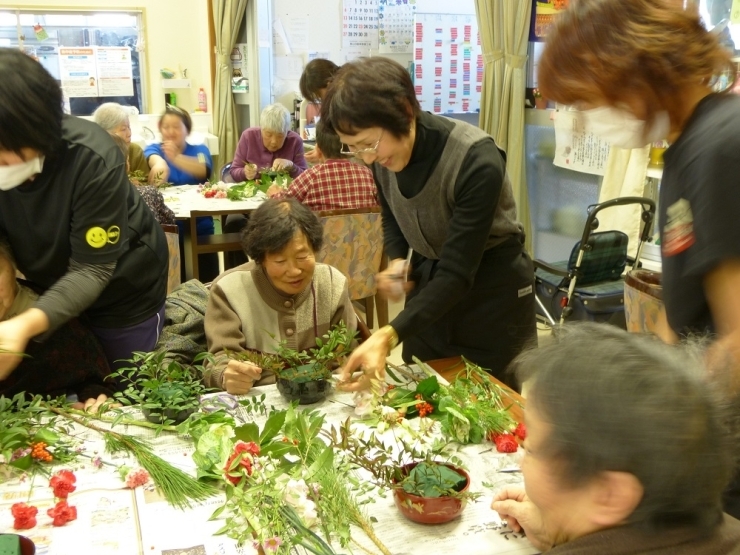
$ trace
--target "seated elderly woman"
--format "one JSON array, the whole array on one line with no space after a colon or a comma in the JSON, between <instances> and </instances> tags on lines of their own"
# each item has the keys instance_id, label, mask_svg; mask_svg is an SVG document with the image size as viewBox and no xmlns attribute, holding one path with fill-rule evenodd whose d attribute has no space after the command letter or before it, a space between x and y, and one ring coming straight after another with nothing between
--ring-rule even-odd
<instances>
[{"instance_id":1,"label":"seated elderly woman","mask_svg":"<svg viewBox=\"0 0 740 555\"><path fill-rule=\"evenodd\" d=\"M711 386L703 380L700 359L681 347L673 347L605 325L583 324L564 329L557 342L525 353L516 360L519 375L530 383L525 416L528 434L521 466L526 488L508 488L497 494L491 507L516 531L523 530L536 548L554 554L740 554L740 522L722 512L722 492L733 470L733 448L726 411L733 404L714 395Z\"/></svg>"},{"instance_id":2,"label":"seated elderly woman","mask_svg":"<svg viewBox=\"0 0 740 555\"><path fill-rule=\"evenodd\" d=\"M129 112L126 107L114 102L109 102L100 105L93 114L94 121L104 129L111 134L121 137L125 142L128 147L128 159L129 172L138 172L143 176L145 180L149 173L150 169L144 156L143 150L138 144L130 142L132 136L129 116Z\"/></svg>"},{"instance_id":3,"label":"seated elderly woman","mask_svg":"<svg viewBox=\"0 0 740 555\"><path fill-rule=\"evenodd\" d=\"M259 175L259 171L266 168L288 171L291 177L295 177L307 168L303 150L303 142L299 135L290 129L290 114L286 108L279 104L272 104L263 109L260 116L260 127L247 128L241 135L230 169L230 175L237 182L253 179Z\"/></svg>"},{"instance_id":4,"label":"seated elderly woman","mask_svg":"<svg viewBox=\"0 0 740 555\"><path fill-rule=\"evenodd\" d=\"M289 348L301 351L316 346L316 339L342 320L351 332L357 330L357 320L348 293L348 285L345 276L335 268L315 261L315 254L320 251L323 240L323 229L318 217L309 209L294 199L268 199L252 214L243 237L243 246L252 261L222 273L212 284L205 316L205 330L209 353L216 355L216 364L208 367L204 379L207 386L219 388L233 394L245 394L255 385L274 382L274 375L266 376L260 368L249 363L228 359L227 353L251 350L274 354L280 341L285 340Z\"/></svg>"},{"instance_id":5,"label":"seated elderly woman","mask_svg":"<svg viewBox=\"0 0 740 555\"><path fill-rule=\"evenodd\" d=\"M260 170L271 169L278 171L288 171L289 175L294 178L307 169L307 163L304 157L303 142L298 134L290 130L290 115L287 109L280 104L272 104L263 109L260 116L260 127L247 128L241 135L230 169L230 177L237 182L254 179L260 177ZM224 222L224 233L235 233L243 229L247 223L247 216L240 214L229 214ZM246 257L240 252L231 252L226 254L226 267L234 267L246 262Z\"/></svg>"}]
</instances>

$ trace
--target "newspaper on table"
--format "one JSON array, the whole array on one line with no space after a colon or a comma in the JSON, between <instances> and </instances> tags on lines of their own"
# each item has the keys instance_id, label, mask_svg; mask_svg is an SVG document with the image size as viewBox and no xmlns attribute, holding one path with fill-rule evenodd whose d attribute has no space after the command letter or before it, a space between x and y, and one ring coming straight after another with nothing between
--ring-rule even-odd
<instances>
[{"instance_id":1,"label":"newspaper on table","mask_svg":"<svg viewBox=\"0 0 740 555\"><path fill-rule=\"evenodd\" d=\"M225 499L222 492L185 510L178 509L168 504L151 485L134 490L126 489L115 468L107 466L97 470L84 461L73 468L77 477L77 489L70 497L70 503L77 507L78 519L62 527L53 528L45 510L55 505L47 478L38 475L32 489L28 481L11 481L0 486L0 532L14 532L10 506L15 502L26 501L31 489L31 502L39 508L37 527L25 533L37 544L37 554L68 555L91 553L98 555L251 555L258 552L251 545L237 546L235 540L214 533L224 525L222 519L208 520ZM377 536L394 555L413 555L424 553L463 553L467 555L526 555L538 552L521 534L514 534L489 506L495 491L509 484L522 484L521 473L508 471L518 466L518 454L498 454L490 443L461 446L456 454L468 468L471 479L470 491L484 493L479 500L467 504L461 516L450 523L430 526L408 521L395 507L392 492L372 491L372 502L363 505L364 510L374 521L373 526ZM159 456L178 468L195 476L194 445L189 438L166 433L156 435L152 429L119 425L117 431L146 438ZM325 416L325 426L338 425L354 415L353 394L335 391L323 403L304 407L309 410L320 410ZM136 464L126 456L105 454L101 435L75 424L71 433L83 441L88 457L99 454L117 464ZM289 406L273 385L253 390L247 397L265 395L265 406L283 410ZM250 415L241 406L232 413L238 421L253 421L262 426L266 417ZM371 554L379 551L358 528L352 537ZM348 552L335 545L337 553ZM134 418L139 411L128 409ZM295 554L300 555L307 552L296 549Z\"/></svg>"}]
</instances>

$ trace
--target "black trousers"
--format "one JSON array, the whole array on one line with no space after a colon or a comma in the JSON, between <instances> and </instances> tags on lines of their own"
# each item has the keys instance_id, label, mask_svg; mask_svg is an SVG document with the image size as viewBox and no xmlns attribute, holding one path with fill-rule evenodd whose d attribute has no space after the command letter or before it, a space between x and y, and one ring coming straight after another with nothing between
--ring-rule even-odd
<instances>
[{"instance_id":1,"label":"black trousers","mask_svg":"<svg viewBox=\"0 0 740 555\"><path fill-rule=\"evenodd\" d=\"M485 369L494 376L518 391L519 387L514 376L506 371L509 364L525 346L536 344L537 338L535 318L534 273L531 260L517 238L484 252L473 286L448 313L425 329L403 340L403 360L409 364L413 355L423 361L462 355ZM422 259L415 262L415 267L410 278L416 282L416 287L407 297L406 305L411 306L424 288L435 276L437 260Z\"/></svg>"}]
</instances>

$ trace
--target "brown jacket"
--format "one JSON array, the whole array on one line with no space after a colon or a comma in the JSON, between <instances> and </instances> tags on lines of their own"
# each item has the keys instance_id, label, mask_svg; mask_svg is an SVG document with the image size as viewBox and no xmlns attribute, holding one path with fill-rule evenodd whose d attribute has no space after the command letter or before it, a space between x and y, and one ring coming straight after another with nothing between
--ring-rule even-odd
<instances>
[{"instance_id":1,"label":"brown jacket","mask_svg":"<svg viewBox=\"0 0 740 555\"><path fill-rule=\"evenodd\" d=\"M740 522L725 513L723 522L711 535L698 537L695 531L686 529L669 531L658 533L647 533L628 526L613 528L582 537L547 551L547 555L634 555L639 554L662 555L740 555Z\"/></svg>"}]
</instances>

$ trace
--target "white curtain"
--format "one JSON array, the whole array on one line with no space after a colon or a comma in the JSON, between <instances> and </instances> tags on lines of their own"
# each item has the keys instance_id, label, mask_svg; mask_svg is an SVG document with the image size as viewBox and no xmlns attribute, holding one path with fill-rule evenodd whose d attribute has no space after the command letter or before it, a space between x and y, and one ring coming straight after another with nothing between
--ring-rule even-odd
<instances>
[{"instance_id":1,"label":"white curtain","mask_svg":"<svg viewBox=\"0 0 740 555\"><path fill-rule=\"evenodd\" d=\"M599 203L619 197L633 196L644 197L650 145L639 149L624 149L612 146L608 156L603 180L599 196ZM629 239L628 255L635 256L641 225L641 208L638 204L608 208L600 212L598 217L599 221L598 231L619 230L627 234Z\"/></svg>"},{"instance_id":2,"label":"white curtain","mask_svg":"<svg viewBox=\"0 0 740 555\"><path fill-rule=\"evenodd\" d=\"M527 250L531 251L531 224L525 172L524 131L524 105L526 81L526 67L528 39L531 17L532 2L528 0L476 0L476 10L484 59L484 76L481 96L480 127L494 137L497 144L507 152L507 169L512 185L519 216L527 235Z\"/></svg>"},{"instance_id":3,"label":"white curtain","mask_svg":"<svg viewBox=\"0 0 740 555\"><path fill-rule=\"evenodd\" d=\"M232 69L230 54L236 42L239 29L244 18L248 0L212 0L212 5L216 45L216 65L214 89L214 106L213 119L214 133L218 136L219 152L219 158L222 163L231 161L237 145L240 134L236 117L233 95L231 91Z\"/></svg>"}]
</instances>

